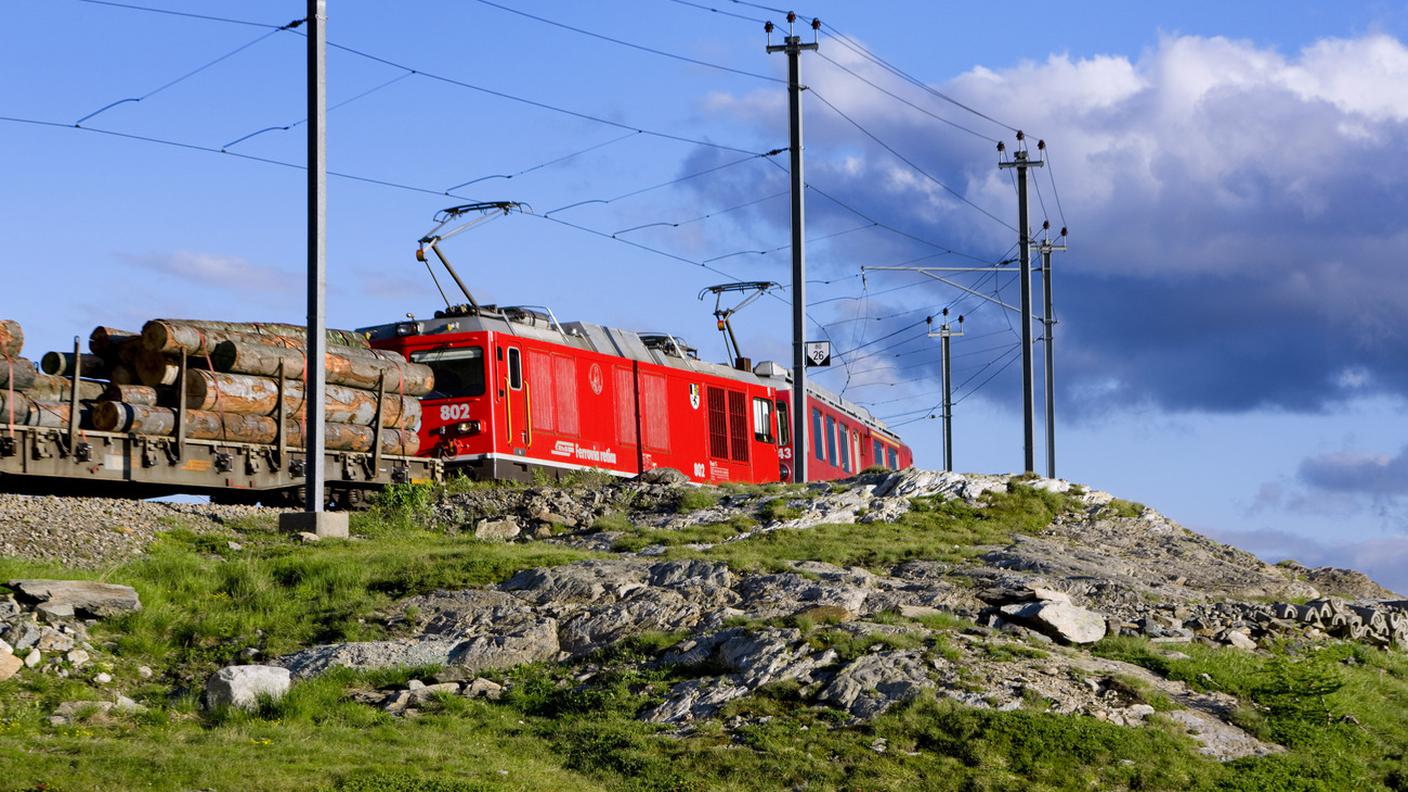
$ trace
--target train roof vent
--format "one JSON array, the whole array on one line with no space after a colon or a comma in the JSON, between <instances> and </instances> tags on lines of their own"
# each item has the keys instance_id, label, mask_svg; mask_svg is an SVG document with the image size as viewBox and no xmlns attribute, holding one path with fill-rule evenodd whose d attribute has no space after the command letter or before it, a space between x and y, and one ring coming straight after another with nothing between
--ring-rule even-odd
<instances>
[{"instance_id":1,"label":"train roof vent","mask_svg":"<svg viewBox=\"0 0 1408 792\"><path fill-rule=\"evenodd\" d=\"M645 348L680 357L686 357L697 360L698 356L697 349L691 347L682 339L672 335L663 333L642 333L638 335Z\"/></svg>"},{"instance_id":2,"label":"train roof vent","mask_svg":"<svg viewBox=\"0 0 1408 792\"><path fill-rule=\"evenodd\" d=\"M760 377L771 377L782 378L787 376L789 372L783 367L775 361L762 361L753 368L753 373Z\"/></svg>"}]
</instances>

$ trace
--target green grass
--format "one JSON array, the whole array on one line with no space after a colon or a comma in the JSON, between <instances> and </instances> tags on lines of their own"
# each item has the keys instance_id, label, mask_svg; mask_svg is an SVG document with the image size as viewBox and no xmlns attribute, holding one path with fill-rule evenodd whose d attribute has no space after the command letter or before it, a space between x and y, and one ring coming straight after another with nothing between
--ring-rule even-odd
<instances>
[{"instance_id":1,"label":"green grass","mask_svg":"<svg viewBox=\"0 0 1408 792\"><path fill-rule=\"evenodd\" d=\"M1196 690L1228 692L1249 704L1235 714L1236 723L1256 736L1290 747L1288 753L1233 763L1234 774L1230 789L1408 789L1408 656L1354 644L1333 644L1319 648L1282 646L1267 654L1193 645L1177 647L1189 659L1170 659L1141 638L1106 638L1094 648L1098 654L1141 665L1171 679L1183 680Z\"/></svg>"},{"instance_id":2,"label":"green grass","mask_svg":"<svg viewBox=\"0 0 1408 792\"><path fill-rule=\"evenodd\" d=\"M107 571L78 573L51 565L0 559L0 577L34 575L100 577L138 587L146 609L93 627L96 659L70 678L24 673L0 685L0 787L54 790L426 790L433 792L510 789L709 790L794 789L821 790L1315 790L1408 789L1408 656L1351 645L1273 646L1270 654L1188 645L1179 659L1143 639L1107 638L1093 649L1203 690L1227 692L1247 703L1233 717L1255 735L1287 746L1287 753L1221 764L1198 754L1194 743L1158 713L1137 729L1088 718L1049 714L1037 695L1010 713L969 708L928 694L860 726L836 709L810 706L807 691L793 681L771 685L725 706L720 717L694 724L686 735L638 720L678 682L700 671L650 663L686 636L683 632L640 634L574 664L526 666L492 676L512 686L498 703L443 695L416 718L395 718L348 695L422 677L430 670L336 671L296 684L288 696L252 712L201 713L196 699L205 675L252 645L271 656L318 641L382 637L385 612L409 594L499 581L521 568L567 562L585 554L544 545L488 544L422 526L431 502L411 487L388 495L372 513L354 516L353 532L367 539L301 545L254 520L224 535L172 530L145 557ZM717 546L706 554L752 569L806 559L879 567L910 558L963 559L981 545L1040 530L1072 502L1016 484L977 507L924 499L897 525L837 526L778 532ZM876 620L898 625L918 624L940 632L853 636L836 624L849 614L819 609L774 623L802 628L809 643L849 658L880 648L919 650L958 661L943 632L972 626L946 613L906 620L894 613ZM46 721L57 703L103 695L90 680L101 669L150 710L140 715L97 716L61 727ZM1179 704L1134 677L1118 677L1122 690L1163 714ZM647 540L682 543L743 530L740 522L700 526ZM984 651L1003 659L1039 656L1041 649L993 641ZM138 663L157 670L150 681L137 678Z\"/></svg>"},{"instance_id":3,"label":"green grass","mask_svg":"<svg viewBox=\"0 0 1408 792\"><path fill-rule=\"evenodd\" d=\"M856 565L881 570L910 559L957 561L976 556L984 545L1008 543L1014 534L1035 533L1046 527L1057 515L1073 508L1075 501L1065 496L1013 483L1006 492L985 493L982 504L976 506L953 500L922 498L913 500L912 510L895 523L875 523L863 525L823 525L800 530L782 529L715 546L707 551L671 550L674 556L702 556L726 562L737 571L786 570L788 561L815 560L840 565Z\"/></svg>"},{"instance_id":4,"label":"green grass","mask_svg":"<svg viewBox=\"0 0 1408 792\"><path fill-rule=\"evenodd\" d=\"M1148 509L1144 504L1119 498L1113 498L1104 508L1117 517L1130 519L1139 517Z\"/></svg>"},{"instance_id":5,"label":"green grass","mask_svg":"<svg viewBox=\"0 0 1408 792\"><path fill-rule=\"evenodd\" d=\"M97 630L98 638L114 641L126 672L141 664L164 668L173 681L194 682L251 646L269 658L315 643L379 638L384 632L376 615L401 598L442 588L461 588L499 582L521 569L569 562L588 554L543 544L490 544L462 536L404 526L404 515L388 516L388 510L352 516L353 532L367 540L326 540L307 546L271 530L229 535L196 534L181 530L168 531L152 545L146 556L104 572L62 570L47 564L0 559L0 580L31 576L97 577L136 588L145 607L139 612L105 621ZM234 537L244 548L234 552L225 544ZM420 506L412 501L394 507L414 510Z\"/></svg>"},{"instance_id":6,"label":"green grass","mask_svg":"<svg viewBox=\"0 0 1408 792\"><path fill-rule=\"evenodd\" d=\"M618 528L613 530L624 530L626 535L618 538L613 544L613 549L619 552L637 552L647 546L660 545L714 544L734 537L756 526L756 522L745 516L738 516L729 520L694 525L680 529L646 529L628 525L624 529Z\"/></svg>"},{"instance_id":7,"label":"green grass","mask_svg":"<svg viewBox=\"0 0 1408 792\"><path fill-rule=\"evenodd\" d=\"M720 497L718 493L707 489L692 487L681 487L675 502L675 513L680 514L686 514L712 507L718 504Z\"/></svg>"}]
</instances>

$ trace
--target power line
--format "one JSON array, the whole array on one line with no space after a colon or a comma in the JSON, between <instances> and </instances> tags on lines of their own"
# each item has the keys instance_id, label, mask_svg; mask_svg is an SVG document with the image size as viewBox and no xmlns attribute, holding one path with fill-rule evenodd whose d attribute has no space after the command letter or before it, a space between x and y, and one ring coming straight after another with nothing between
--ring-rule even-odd
<instances>
[{"instance_id":1,"label":"power line","mask_svg":"<svg viewBox=\"0 0 1408 792\"><path fill-rule=\"evenodd\" d=\"M922 168L837 107L812 88L811 93L815 99L821 102L872 140L912 169L964 203L1003 226L1012 230L1016 230L1011 224L975 203Z\"/></svg>"},{"instance_id":2,"label":"power line","mask_svg":"<svg viewBox=\"0 0 1408 792\"><path fill-rule=\"evenodd\" d=\"M328 107L327 112L338 109L382 90L415 74L415 71L407 71L397 76L382 82L351 97ZM307 122L306 117L298 121L283 125L269 126L244 135L224 145L220 148L226 149L252 138L270 131L288 131Z\"/></svg>"},{"instance_id":3,"label":"power line","mask_svg":"<svg viewBox=\"0 0 1408 792\"><path fill-rule=\"evenodd\" d=\"M85 3L147 12L233 24L274 29L279 29L280 25L187 12L138 5L107 0L77 0Z\"/></svg>"},{"instance_id":4,"label":"power line","mask_svg":"<svg viewBox=\"0 0 1408 792\"><path fill-rule=\"evenodd\" d=\"M767 21L760 18L748 16L719 9L710 7L687 0L668 0L677 4L687 6L721 15L735 18L760 24L764 24Z\"/></svg>"},{"instance_id":5,"label":"power line","mask_svg":"<svg viewBox=\"0 0 1408 792\"><path fill-rule=\"evenodd\" d=\"M886 89L863 76L853 70L822 53L818 52L818 56L855 78L877 90L913 109L936 120L962 131L986 141L997 143L998 139L976 131L937 114L925 108L921 107Z\"/></svg>"},{"instance_id":6,"label":"power line","mask_svg":"<svg viewBox=\"0 0 1408 792\"><path fill-rule=\"evenodd\" d=\"M184 81L285 30L289 30L303 23L304 19L297 19L283 26L269 31L171 80L139 96L123 98L109 103L81 117L73 125L78 126L84 122L118 105L126 103L139 103Z\"/></svg>"},{"instance_id":7,"label":"power line","mask_svg":"<svg viewBox=\"0 0 1408 792\"><path fill-rule=\"evenodd\" d=\"M893 74L938 98L977 116L1014 132L1019 131L1014 127L972 107L948 95L933 88L926 83L898 68L873 53L829 24L823 23L824 27L844 46L861 56Z\"/></svg>"},{"instance_id":8,"label":"power line","mask_svg":"<svg viewBox=\"0 0 1408 792\"><path fill-rule=\"evenodd\" d=\"M605 199L588 199L572 203L549 211L543 214L550 215L571 208L588 204L607 204L696 178L745 163L755 159L769 157L785 151L785 149L774 149L765 153L751 155L719 165L646 187L633 190Z\"/></svg>"},{"instance_id":9,"label":"power line","mask_svg":"<svg viewBox=\"0 0 1408 792\"><path fill-rule=\"evenodd\" d=\"M65 123L10 116L0 116L0 122L5 122L78 131L162 145L169 147L228 156L244 160L279 166L299 170L306 170L305 164L280 160L179 141L151 136L92 127L80 127ZM448 195L444 191L353 174L329 170L327 175L349 180L379 185L414 192L441 196ZM474 200L462 195L450 195L450 197Z\"/></svg>"},{"instance_id":10,"label":"power line","mask_svg":"<svg viewBox=\"0 0 1408 792\"><path fill-rule=\"evenodd\" d=\"M641 131L633 131L628 133L546 161L510 174L497 174L479 177L448 188L447 192L486 180L498 178L508 180L567 161L576 157L599 149L641 134Z\"/></svg>"},{"instance_id":11,"label":"power line","mask_svg":"<svg viewBox=\"0 0 1408 792\"><path fill-rule=\"evenodd\" d=\"M643 128L588 113L582 112L498 90L410 66L357 48L328 41L326 46L375 62L412 73L428 79L569 116L643 134L654 137L740 153L756 154L760 152L701 139ZM280 26L228 18L174 11L106 0L79 0L85 2L108 6L230 23L279 29ZM295 30L290 30L295 34L303 35Z\"/></svg>"},{"instance_id":12,"label":"power line","mask_svg":"<svg viewBox=\"0 0 1408 792\"><path fill-rule=\"evenodd\" d=\"M614 232L613 236L651 227L669 227L674 228L712 218L717 216L783 196L788 195L790 191L785 190L722 209L714 210L705 214L685 220L672 222L668 221L654 222L631 227Z\"/></svg>"},{"instance_id":13,"label":"power line","mask_svg":"<svg viewBox=\"0 0 1408 792\"><path fill-rule=\"evenodd\" d=\"M474 0L481 4L542 23L590 37L648 53L696 65L773 82L786 83L784 79L700 60L638 44L580 28L550 19L498 4L489 0Z\"/></svg>"}]
</instances>

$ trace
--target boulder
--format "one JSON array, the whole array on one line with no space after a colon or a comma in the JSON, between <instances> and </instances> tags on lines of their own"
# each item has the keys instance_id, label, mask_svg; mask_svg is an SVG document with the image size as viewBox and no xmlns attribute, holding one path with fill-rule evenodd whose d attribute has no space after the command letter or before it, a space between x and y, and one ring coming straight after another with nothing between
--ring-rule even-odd
<instances>
[{"instance_id":1,"label":"boulder","mask_svg":"<svg viewBox=\"0 0 1408 792\"><path fill-rule=\"evenodd\" d=\"M484 541L497 542L507 542L519 536L522 530L517 519L511 516L494 519L482 519L476 525L474 532L476 538Z\"/></svg>"},{"instance_id":2,"label":"boulder","mask_svg":"<svg viewBox=\"0 0 1408 792\"><path fill-rule=\"evenodd\" d=\"M1004 615L1022 622L1036 630L1062 641L1075 644L1084 644L1097 642L1105 636L1107 629L1106 619L1097 613L1064 601L1052 601L1003 606L1001 610Z\"/></svg>"},{"instance_id":3,"label":"boulder","mask_svg":"<svg viewBox=\"0 0 1408 792\"><path fill-rule=\"evenodd\" d=\"M470 698L482 697L491 700L498 700L502 695L504 689L502 685L485 678L480 677L474 679L463 688L463 696Z\"/></svg>"},{"instance_id":4,"label":"boulder","mask_svg":"<svg viewBox=\"0 0 1408 792\"><path fill-rule=\"evenodd\" d=\"M689 483L690 479L685 474L673 468L663 467L656 467L641 473L633 480L639 483L646 484L654 484L672 486L681 486Z\"/></svg>"},{"instance_id":5,"label":"boulder","mask_svg":"<svg viewBox=\"0 0 1408 792\"><path fill-rule=\"evenodd\" d=\"M1247 635L1244 631L1238 630L1228 630L1223 637L1223 641L1229 645L1235 648L1248 651L1254 651L1257 647L1257 643Z\"/></svg>"},{"instance_id":6,"label":"boulder","mask_svg":"<svg viewBox=\"0 0 1408 792\"><path fill-rule=\"evenodd\" d=\"M24 660L7 651L4 651L0 653L0 683L8 679L16 674L25 664Z\"/></svg>"},{"instance_id":7,"label":"boulder","mask_svg":"<svg viewBox=\"0 0 1408 792\"><path fill-rule=\"evenodd\" d=\"M43 603L52 606L71 606L75 612L94 617L104 617L141 610L140 598L133 588L121 585L82 580L21 579L8 581L7 586L16 592L20 601L35 605Z\"/></svg>"},{"instance_id":8,"label":"boulder","mask_svg":"<svg viewBox=\"0 0 1408 792\"><path fill-rule=\"evenodd\" d=\"M262 696L277 700L287 693L291 684L289 669L283 667L262 665L241 665L222 668L208 679L205 688L205 702L207 707L213 709L226 706L248 709L256 708Z\"/></svg>"}]
</instances>

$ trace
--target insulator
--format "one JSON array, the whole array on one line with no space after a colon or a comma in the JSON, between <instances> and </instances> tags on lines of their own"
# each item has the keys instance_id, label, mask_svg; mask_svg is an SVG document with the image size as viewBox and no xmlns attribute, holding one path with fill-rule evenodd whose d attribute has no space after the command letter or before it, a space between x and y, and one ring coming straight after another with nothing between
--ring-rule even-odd
<instances>
[{"instance_id":1,"label":"insulator","mask_svg":"<svg viewBox=\"0 0 1408 792\"><path fill-rule=\"evenodd\" d=\"M926 317L926 324L932 325L933 320L933 316L931 315Z\"/></svg>"},{"instance_id":2,"label":"insulator","mask_svg":"<svg viewBox=\"0 0 1408 792\"><path fill-rule=\"evenodd\" d=\"M1060 230L1060 236L1065 237L1067 234L1067 228L1063 226Z\"/></svg>"},{"instance_id":3,"label":"insulator","mask_svg":"<svg viewBox=\"0 0 1408 792\"><path fill-rule=\"evenodd\" d=\"M770 21L766 21L764 25L764 29L766 33L771 34L775 28L774 24Z\"/></svg>"},{"instance_id":4,"label":"insulator","mask_svg":"<svg viewBox=\"0 0 1408 792\"><path fill-rule=\"evenodd\" d=\"M795 23L797 17L795 12L789 11L787 15L787 21L791 24Z\"/></svg>"},{"instance_id":5,"label":"insulator","mask_svg":"<svg viewBox=\"0 0 1408 792\"><path fill-rule=\"evenodd\" d=\"M946 317L949 313L949 309L946 307L942 309L942 315Z\"/></svg>"},{"instance_id":6,"label":"insulator","mask_svg":"<svg viewBox=\"0 0 1408 792\"><path fill-rule=\"evenodd\" d=\"M1047 221L1043 221L1043 225L1042 226L1043 230L1049 230L1050 228L1050 224L1049 220L1045 220Z\"/></svg>"},{"instance_id":7,"label":"insulator","mask_svg":"<svg viewBox=\"0 0 1408 792\"><path fill-rule=\"evenodd\" d=\"M959 315L958 320L958 321L961 325L964 321L964 317L965 318L963 315Z\"/></svg>"},{"instance_id":8,"label":"insulator","mask_svg":"<svg viewBox=\"0 0 1408 792\"><path fill-rule=\"evenodd\" d=\"M811 22L811 26L814 31L819 31L821 24L819 18L813 18Z\"/></svg>"},{"instance_id":9,"label":"insulator","mask_svg":"<svg viewBox=\"0 0 1408 792\"><path fill-rule=\"evenodd\" d=\"M1016 138L1019 142L1025 139L1024 132L1020 131L1016 131Z\"/></svg>"},{"instance_id":10,"label":"insulator","mask_svg":"<svg viewBox=\"0 0 1408 792\"><path fill-rule=\"evenodd\" d=\"M1039 138L1038 145L1038 149L1040 150L1044 150L1045 146L1045 144L1044 140L1040 139Z\"/></svg>"},{"instance_id":11,"label":"insulator","mask_svg":"<svg viewBox=\"0 0 1408 792\"><path fill-rule=\"evenodd\" d=\"M997 151L1001 152L1005 151L1005 142L999 141L996 147Z\"/></svg>"}]
</instances>

